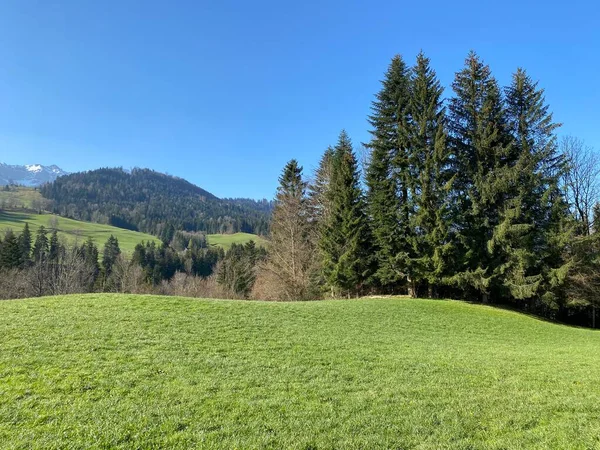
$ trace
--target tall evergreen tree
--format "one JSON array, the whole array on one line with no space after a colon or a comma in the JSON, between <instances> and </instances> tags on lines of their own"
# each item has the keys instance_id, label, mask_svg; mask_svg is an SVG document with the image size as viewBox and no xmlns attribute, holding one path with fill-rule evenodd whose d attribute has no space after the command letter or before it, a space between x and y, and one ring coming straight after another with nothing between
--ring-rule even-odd
<instances>
[{"instance_id":1,"label":"tall evergreen tree","mask_svg":"<svg viewBox=\"0 0 600 450\"><path fill-rule=\"evenodd\" d=\"M106 277L111 275L113 266L121 253L119 246L118 239L112 235L111 235L106 242L104 248L103 254L102 265L104 269Z\"/></svg>"},{"instance_id":2,"label":"tall evergreen tree","mask_svg":"<svg viewBox=\"0 0 600 450\"><path fill-rule=\"evenodd\" d=\"M505 169L514 163L515 153L510 144L500 89L490 70L475 53L471 52L466 60L464 69L457 73L452 86L455 94L450 103L449 125L455 177L454 181L453 202L455 206L454 221L460 245L459 252L463 257L457 263L457 273L450 279L467 294L477 294L486 303L491 292L497 292L499 281L495 275L496 269L500 262L494 248L488 248L494 229L500 222L500 213L504 201L507 182Z\"/></svg>"},{"instance_id":3,"label":"tall evergreen tree","mask_svg":"<svg viewBox=\"0 0 600 450\"><path fill-rule=\"evenodd\" d=\"M372 113L369 117L372 139L366 146L372 151L366 174L368 214L374 245L374 256L377 262L376 277L382 285L392 289L409 277L411 249L408 239L410 232L409 220L410 216L409 194L411 181L410 177L408 148L410 144L410 74L401 56L397 55L393 58L382 82L382 88L377 94L372 106Z\"/></svg>"},{"instance_id":4,"label":"tall evergreen tree","mask_svg":"<svg viewBox=\"0 0 600 450\"><path fill-rule=\"evenodd\" d=\"M449 235L451 220L448 204L450 187L452 180L448 168L448 158L447 133L445 127L445 112L442 95L443 89L434 72L430 67L430 60L420 53L413 69L411 80L411 97L409 107L411 119L409 157L410 166L411 191L410 200L412 213L408 238L412 252L411 263L414 284L427 282L429 296L436 296L444 277L449 274L449 265L453 247Z\"/></svg>"},{"instance_id":5,"label":"tall evergreen tree","mask_svg":"<svg viewBox=\"0 0 600 450\"><path fill-rule=\"evenodd\" d=\"M93 284L98 276L100 271L99 262L99 252L91 237L89 237L85 242L82 247L83 257L92 274L93 280L90 284Z\"/></svg>"},{"instance_id":6,"label":"tall evergreen tree","mask_svg":"<svg viewBox=\"0 0 600 450\"><path fill-rule=\"evenodd\" d=\"M36 239L33 248L33 258L35 262L40 262L46 259L49 253L49 243L46 229L42 224L39 228L36 234Z\"/></svg>"},{"instance_id":7,"label":"tall evergreen tree","mask_svg":"<svg viewBox=\"0 0 600 450\"><path fill-rule=\"evenodd\" d=\"M31 261L32 242L32 238L28 223L26 223L21 234L19 237L19 245L21 252L21 262L20 266L24 268L30 265Z\"/></svg>"},{"instance_id":8,"label":"tall evergreen tree","mask_svg":"<svg viewBox=\"0 0 600 450\"><path fill-rule=\"evenodd\" d=\"M49 248L48 257L50 261L57 262L61 255L62 249L59 240L57 230L53 229L50 239L49 244Z\"/></svg>"},{"instance_id":9,"label":"tall evergreen tree","mask_svg":"<svg viewBox=\"0 0 600 450\"><path fill-rule=\"evenodd\" d=\"M311 219L318 229L324 221L326 221L331 208L329 204L329 194L328 194L333 166L334 151L332 147L328 147L321 158L319 165L315 172L313 181L307 186L308 192L308 201Z\"/></svg>"},{"instance_id":10,"label":"tall evergreen tree","mask_svg":"<svg viewBox=\"0 0 600 450\"><path fill-rule=\"evenodd\" d=\"M2 243L0 250L0 268L13 269L20 267L22 260L21 248L17 237L12 230L8 230Z\"/></svg>"},{"instance_id":11,"label":"tall evergreen tree","mask_svg":"<svg viewBox=\"0 0 600 450\"><path fill-rule=\"evenodd\" d=\"M328 193L331 211L322 231L320 245L323 257L323 269L326 281L333 295L348 295L361 292L368 283L370 275L370 239L368 225L366 220L364 199L360 186L360 179L356 159L350 139L345 131L342 131L337 144L334 149L331 183Z\"/></svg>"},{"instance_id":12,"label":"tall evergreen tree","mask_svg":"<svg viewBox=\"0 0 600 450\"><path fill-rule=\"evenodd\" d=\"M505 183L503 208L500 212L500 221L495 229L489 246L502 256L502 261L496 268L496 273L512 297L518 300L531 299L543 295L548 299L553 294L549 289L548 281L551 271L559 270L566 271L560 258L561 248L554 248L561 233L568 233L568 228L562 227L556 220L562 221L567 215L567 206L561 194L559 184L564 161L558 151L554 132L559 126L553 120L544 99L544 93L521 68L513 76L512 83L506 90L507 121L512 137L512 150L516 158L502 168ZM555 209L561 209L557 215Z\"/></svg>"}]
</instances>

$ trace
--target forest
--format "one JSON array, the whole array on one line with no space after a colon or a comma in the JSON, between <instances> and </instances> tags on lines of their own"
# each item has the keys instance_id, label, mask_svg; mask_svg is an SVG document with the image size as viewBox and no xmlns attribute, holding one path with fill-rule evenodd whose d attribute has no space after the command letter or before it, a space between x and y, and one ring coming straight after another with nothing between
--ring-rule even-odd
<instances>
[{"instance_id":1,"label":"forest","mask_svg":"<svg viewBox=\"0 0 600 450\"><path fill-rule=\"evenodd\" d=\"M117 168L105 168L96 170L67 175L41 187L41 194L51 201L53 213L80 220L109 224L122 228L145 232L161 237L175 229L189 231L202 231L206 233L226 233L245 232L262 235L267 234L269 216L272 206L267 200L257 201L246 199L220 199L206 191L182 179L163 174L147 169L134 169L130 172Z\"/></svg>"},{"instance_id":2,"label":"forest","mask_svg":"<svg viewBox=\"0 0 600 450\"><path fill-rule=\"evenodd\" d=\"M595 325L595 306L600 303L600 194L598 187L599 164L597 155L578 138L557 136L558 125L545 101L544 91L521 67L514 72L511 83L502 89L483 60L472 51L452 83L452 96L446 96L429 59L421 53L410 68L400 55L393 58L386 72L369 117L371 140L364 144L370 153L363 173L348 133L342 131L336 144L325 151L318 168L308 182L296 160L289 161L282 173L271 225L271 245L267 262L257 281L266 285L275 298L310 299L321 293L340 298L370 294L403 294L436 298L458 298L471 301L508 305L554 319Z\"/></svg>"},{"instance_id":3,"label":"forest","mask_svg":"<svg viewBox=\"0 0 600 450\"><path fill-rule=\"evenodd\" d=\"M275 201L220 200L190 183L147 170L105 169L62 177L40 189L57 214L154 233L163 243L140 243L131 258L125 258L111 240L101 254L91 241L80 248L65 245L58 251L40 236L33 243L28 231L7 234L0 246L0 265L6 296L19 297L96 291L293 301L366 296L407 295L412 297L449 298L511 307L555 320L596 327L596 307L600 302L600 159L580 138L557 135L560 127L545 100L544 91L521 67L514 72L509 86L501 87L483 60L472 51L454 78L451 95L446 95L427 56L419 53L412 67L400 56L393 57L368 115L371 139L360 147L367 150L364 164L348 134L342 130L336 143L325 150L315 172L307 175L295 158L282 169ZM46 265L67 266L60 258L86 262L84 271L95 275L74 287L8 293L13 280L35 276ZM207 247L202 233L246 231L269 235L268 249L250 244L233 246L227 251Z\"/></svg>"}]
</instances>

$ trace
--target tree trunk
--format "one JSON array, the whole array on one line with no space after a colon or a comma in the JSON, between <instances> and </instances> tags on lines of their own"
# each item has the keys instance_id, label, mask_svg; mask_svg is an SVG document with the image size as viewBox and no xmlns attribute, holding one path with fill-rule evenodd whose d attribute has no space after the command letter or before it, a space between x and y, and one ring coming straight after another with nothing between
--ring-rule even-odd
<instances>
[{"instance_id":1,"label":"tree trunk","mask_svg":"<svg viewBox=\"0 0 600 450\"><path fill-rule=\"evenodd\" d=\"M487 304L489 304L489 294L487 293L483 293L482 296L482 303Z\"/></svg>"}]
</instances>

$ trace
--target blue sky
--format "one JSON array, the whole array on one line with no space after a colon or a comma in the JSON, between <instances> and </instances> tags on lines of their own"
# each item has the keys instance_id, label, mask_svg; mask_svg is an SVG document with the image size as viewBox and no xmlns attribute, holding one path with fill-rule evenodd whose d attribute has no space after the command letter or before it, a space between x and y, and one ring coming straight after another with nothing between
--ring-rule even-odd
<instances>
[{"instance_id":1,"label":"blue sky","mask_svg":"<svg viewBox=\"0 0 600 450\"><path fill-rule=\"evenodd\" d=\"M5 0L0 3L0 162L56 164L71 172L109 166L146 167L183 177L219 196L273 197L281 168L290 158L297 158L308 171L315 167L324 148L345 128L357 144L368 140L367 113L392 55L400 53L411 63L421 48L429 56L443 84L449 86L471 48L482 56L502 84L509 83L511 73L520 65L544 87L556 120L564 124L561 134L573 134L600 149L600 7L593 2L470 1L466 2L235 1L51 1Z\"/></svg>"}]
</instances>

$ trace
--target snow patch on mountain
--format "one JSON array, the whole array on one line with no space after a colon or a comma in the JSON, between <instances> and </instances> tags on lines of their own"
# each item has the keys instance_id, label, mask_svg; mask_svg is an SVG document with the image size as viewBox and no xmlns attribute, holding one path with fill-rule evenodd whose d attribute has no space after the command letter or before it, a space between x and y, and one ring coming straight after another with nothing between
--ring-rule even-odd
<instances>
[{"instance_id":1,"label":"snow patch on mountain","mask_svg":"<svg viewBox=\"0 0 600 450\"><path fill-rule=\"evenodd\" d=\"M61 169L57 165L45 166L40 164L18 165L11 165L0 163L0 185L7 185L16 184L31 187L36 187L46 183L51 182L60 176L68 174L69 173Z\"/></svg>"}]
</instances>

